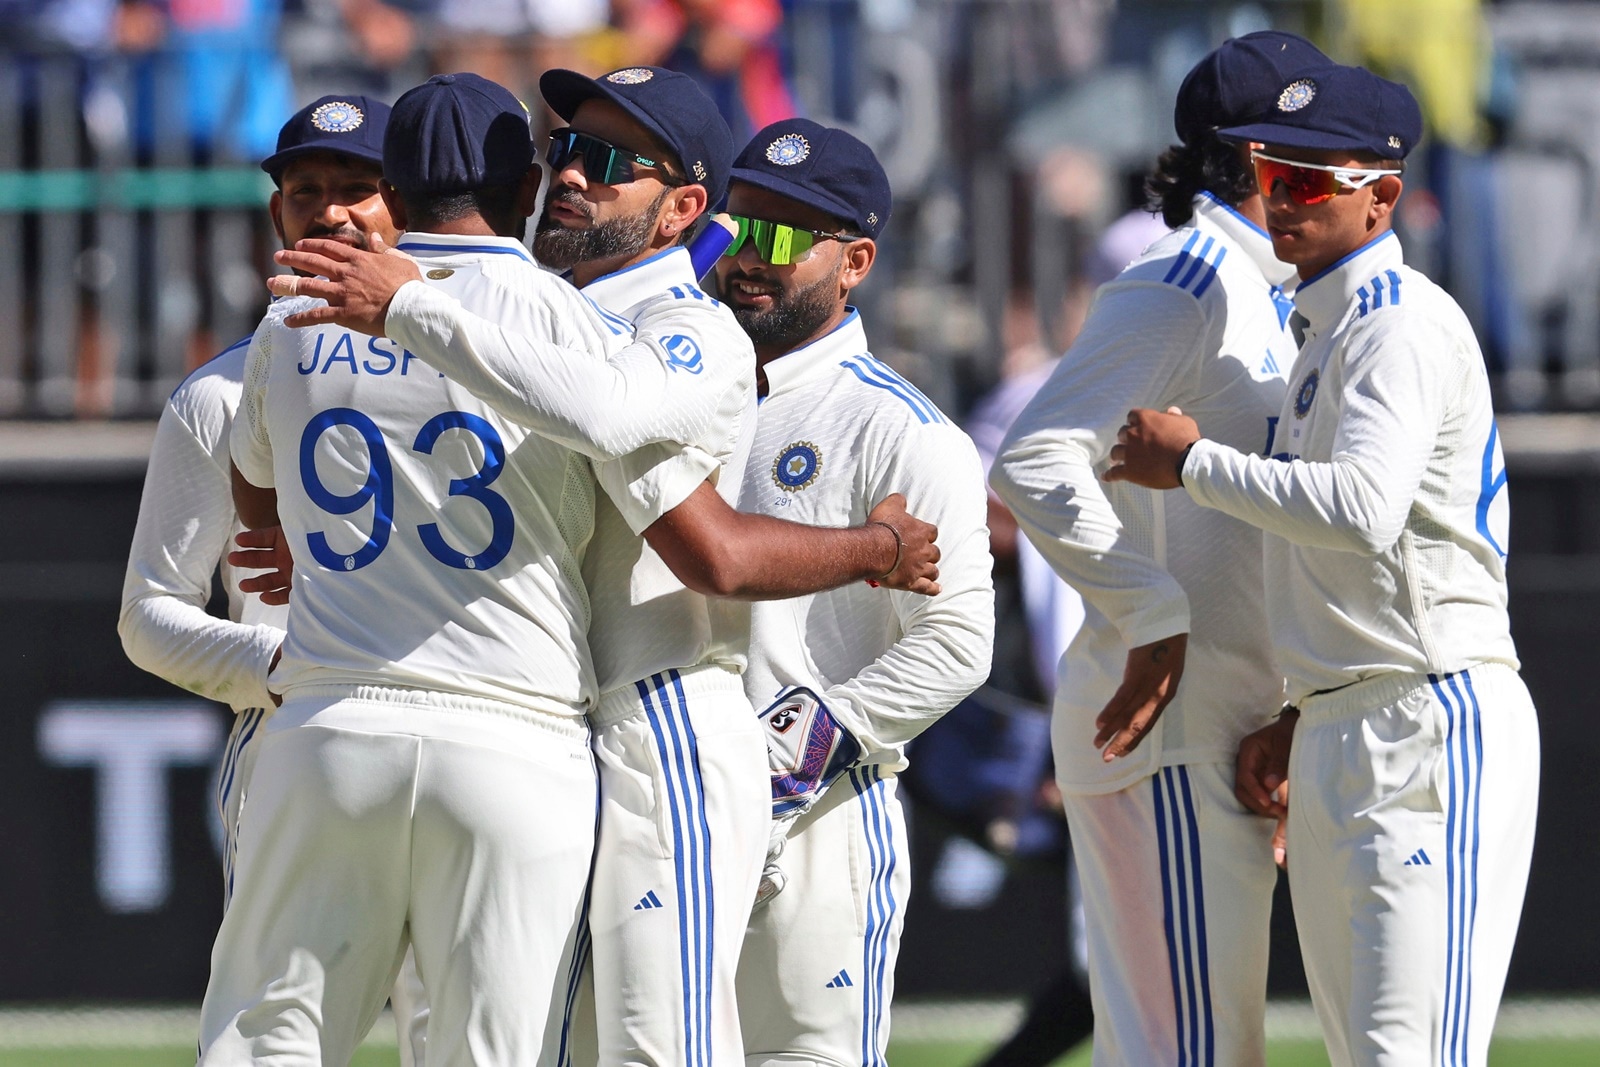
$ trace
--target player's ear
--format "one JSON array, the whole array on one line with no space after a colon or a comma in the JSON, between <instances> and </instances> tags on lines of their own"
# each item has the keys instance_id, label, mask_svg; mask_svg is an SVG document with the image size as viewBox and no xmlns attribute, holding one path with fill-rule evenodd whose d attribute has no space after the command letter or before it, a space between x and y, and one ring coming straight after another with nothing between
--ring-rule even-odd
<instances>
[{"instance_id":1,"label":"player's ear","mask_svg":"<svg viewBox=\"0 0 1600 1067\"><path fill-rule=\"evenodd\" d=\"M847 291L855 287L865 280L875 260L876 244L874 240L864 237L851 240L844 244L842 254L843 265L840 277L840 285Z\"/></svg>"},{"instance_id":2,"label":"player's ear","mask_svg":"<svg viewBox=\"0 0 1600 1067\"><path fill-rule=\"evenodd\" d=\"M283 198L281 190L275 189L269 199L269 212L275 232L281 245L288 247L282 221Z\"/></svg>"},{"instance_id":3,"label":"player's ear","mask_svg":"<svg viewBox=\"0 0 1600 1067\"><path fill-rule=\"evenodd\" d=\"M697 218L706 211L709 203L709 194L703 185L691 184L676 189L673 195L669 196L658 225L661 235L676 240L684 234Z\"/></svg>"},{"instance_id":4,"label":"player's ear","mask_svg":"<svg viewBox=\"0 0 1600 1067\"><path fill-rule=\"evenodd\" d=\"M396 231L401 232L409 230L409 223L404 202L397 188L385 180L380 180L379 185L379 192L389 212L391 220Z\"/></svg>"},{"instance_id":5,"label":"player's ear","mask_svg":"<svg viewBox=\"0 0 1600 1067\"><path fill-rule=\"evenodd\" d=\"M1382 178L1372 186L1373 198L1369 211L1369 217L1374 223L1389 219L1403 191L1403 181L1399 175L1389 175Z\"/></svg>"}]
</instances>

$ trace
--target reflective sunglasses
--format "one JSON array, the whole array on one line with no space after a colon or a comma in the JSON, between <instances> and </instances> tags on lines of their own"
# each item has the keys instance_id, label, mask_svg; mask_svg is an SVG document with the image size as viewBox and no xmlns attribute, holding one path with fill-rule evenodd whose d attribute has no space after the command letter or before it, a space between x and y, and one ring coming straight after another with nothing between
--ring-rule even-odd
<instances>
[{"instance_id":1,"label":"reflective sunglasses","mask_svg":"<svg viewBox=\"0 0 1600 1067\"><path fill-rule=\"evenodd\" d=\"M1400 170L1343 167L1288 160L1253 151L1251 155L1259 188L1264 196L1270 196L1276 184L1282 182L1291 199L1301 205L1315 205L1331 199L1342 191L1360 189L1379 180L1386 175L1400 175Z\"/></svg>"},{"instance_id":2,"label":"reflective sunglasses","mask_svg":"<svg viewBox=\"0 0 1600 1067\"><path fill-rule=\"evenodd\" d=\"M774 266L790 265L805 258L818 240L848 241L855 238L847 234L813 230L732 213L730 217L739 228L723 255L729 257L737 257L747 240L752 241L761 259Z\"/></svg>"},{"instance_id":3,"label":"reflective sunglasses","mask_svg":"<svg viewBox=\"0 0 1600 1067\"><path fill-rule=\"evenodd\" d=\"M669 185L683 185L683 181L666 173L664 163L648 158L589 134L582 133L567 127L552 131L546 157L550 166L558 172L570 164L573 158L581 156L588 181L609 185L625 183L635 180L634 164L660 169L662 183Z\"/></svg>"}]
</instances>

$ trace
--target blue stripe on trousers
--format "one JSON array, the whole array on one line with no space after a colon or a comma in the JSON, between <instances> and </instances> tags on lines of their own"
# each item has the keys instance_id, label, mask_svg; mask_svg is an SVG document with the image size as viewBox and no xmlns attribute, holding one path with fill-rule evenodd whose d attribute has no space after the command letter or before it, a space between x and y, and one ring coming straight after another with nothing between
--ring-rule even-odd
<instances>
[{"instance_id":1,"label":"blue stripe on trousers","mask_svg":"<svg viewBox=\"0 0 1600 1067\"><path fill-rule=\"evenodd\" d=\"M684 866L685 838L684 824L688 820L679 805L680 779L674 775L674 760L662 719L662 712L657 710L650 687L641 680L636 685L656 742L667 790L672 822L680 943L680 976L683 998L683 1020L686 1044L686 1065L695 1062L690 1037L693 1033L692 1014L693 1004L691 980L688 893Z\"/></svg>"},{"instance_id":2,"label":"blue stripe on trousers","mask_svg":"<svg viewBox=\"0 0 1600 1067\"><path fill-rule=\"evenodd\" d=\"M699 839L699 855L694 869L698 872L703 891L704 913L697 931L697 949L701 972L700 1000L699 1007L700 1042L707 1065L712 1061L712 1007L713 965L715 946L715 907L712 856L713 841L705 809L705 793L696 737L690 717L680 673L672 669L669 674L681 717L680 721L687 740L692 787L688 795L695 799L698 809ZM704 946L698 944L698 935L703 931L705 939Z\"/></svg>"},{"instance_id":3,"label":"blue stripe on trousers","mask_svg":"<svg viewBox=\"0 0 1600 1067\"><path fill-rule=\"evenodd\" d=\"M1446 981L1440 1043L1441 1067L1465 1067L1470 1058L1471 963L1477 903L1477 862L1480 839L1480 811L1482 752L1481 713L1468 671L1429 679L1447 715L1446 751L1448 772L1446 827L1447 918ZM1454 679L1460 677L1466 696Z\"/></svg>"},{"instance_id":4,"label":"blue stripe on trousers","mask_svg":"<svg viewBox=\"0 0 1600 1067\"><path fill-rule=\"evenodd\" d=\"M1213 1067L1215 1060L1215 1025L1211 997L1198 820L1186 767L1163 767L1152 782L1162 881L1164 920L1173 990L1175 1031L1179 1067ZM1189 902L1192 893L1194 905L1191 913Z\"/></svg>"}]
</instances>

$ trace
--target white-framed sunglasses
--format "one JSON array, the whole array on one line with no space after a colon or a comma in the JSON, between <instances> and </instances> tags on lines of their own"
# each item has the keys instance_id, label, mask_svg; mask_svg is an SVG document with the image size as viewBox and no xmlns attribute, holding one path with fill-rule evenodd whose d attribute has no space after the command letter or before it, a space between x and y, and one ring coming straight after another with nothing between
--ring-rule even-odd
<instances>
[{"instance_id":1,"label":"white-framed sunglasses","mask_svg":"<svg viewBox=\"0 0 1600 1067\"><path fill-rule=\"evenodd\" d=\"M1395 169L1361 168L1320 164L1280 158L1255 150L1251 154L1259 189L1269 197L1277 182L1283 183L1292 200L1302 205L1313 205L1327 201L1343 190L1358 190L1389 175L1400 175L1402 171Z\"/></svg>"}]
</instances>

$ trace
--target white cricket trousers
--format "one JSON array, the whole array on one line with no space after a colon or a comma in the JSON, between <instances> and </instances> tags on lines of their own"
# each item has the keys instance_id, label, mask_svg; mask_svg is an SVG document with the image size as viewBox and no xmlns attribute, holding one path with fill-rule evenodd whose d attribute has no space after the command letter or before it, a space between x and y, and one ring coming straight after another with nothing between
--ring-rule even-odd
<instances>
[{"instance_id":1,"label":"white cricket trousers","mask_svg":"<svg viewBox=\"0 0 1600 1067\"><path fill-rule=\"evenodd\" d=\"M1334 1067L1481 1067L1485 1062L1522 908L1533 843L1539 783L1539 745L1535 709L1517 672L1503 665L1482 665L1448 676L1388 674L1303 701L1291 748L1288 864L1299 937L1312 997Z\"/></svg>"},{"instance_id":2,"label":"white cricket trousers","mask_svg":"<svg viewBox=\"0 0 1600 1067\"><path fill-rule=\"evenodd\" d=\"M752 913L738 975L739 1006L747 1066L814 1065L829 1067L885 1067L895 967L910 889L909 843L895 776L869 765L843 775L793 827L778 864L789 878L783 891Z\"/></svg>"},{"instance_id":3,"label":"white cricket trousers","mask_svg":"<svg viewBox=\"0 0 1600 1067\"><path fill-rule=\"evenodd\" d=\"M1062 794L1082 891L1091 999L1095 1015L1093 1067L1260 1067L1265 1061L1264 1024L1271 902L1277 875L1271 852L1272 820L1249 814L1234 797L1232 763L1164 766L1154 776L1107 795Z\"/></svg>"},{"instance_id":4,"label":"white cricket trousers","mask_svg":"<svg viewBox=\"0 0 1600 1067\"><path fill-rule=\"evenodd\" d=\"M264 725L240 814L233 896L216 940L201 1021L201 1065L345 1065L381 1010L409 944L429 998L426 1040L428 1067L551 1063L566 981L576 944L594 840L596 779L584 721L442 694L362 688L350 696L303 696L287 701Z\"/></svg>"},{"instance_id":5,"label":"white cricket trousers","mask_svg":"<svg viewBox=\"0 0 1600 1067\"><path fill-rule=\"evenodd\" d=\"M601 811L588 922L590 966L586 977L575 972L568 992L569 1019L562 1040L560 1063L587 1067L596 1061L604 1067L722 1067L743 1061L735 981L740 951L764 861L770 816L770 779L765 742L738 675L713 664L661 673L603 695L591 720L600 781ZM592 986L593 1014L583 1013Z\"/></svg>"}]
</instances>

